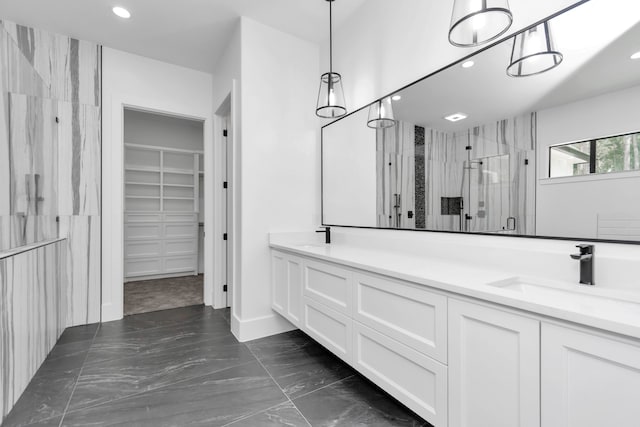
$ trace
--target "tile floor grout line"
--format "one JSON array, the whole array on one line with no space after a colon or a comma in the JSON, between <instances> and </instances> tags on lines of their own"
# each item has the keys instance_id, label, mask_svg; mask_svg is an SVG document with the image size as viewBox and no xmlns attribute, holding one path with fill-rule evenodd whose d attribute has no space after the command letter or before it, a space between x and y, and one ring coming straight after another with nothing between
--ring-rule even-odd
<instances>
[{"instance_id":1,"label":"tile floor grout line","mask_svg":"<svg viewBox=\"0 0 640 427\"><path fill-rule=\"evenodd\" d=\"M286 398L294 407L302 417L307 423L309 427L312 427L312 425L309 421L295 404L292 400L285 392L270 372L264 365L261 360L257 357L253 351L247 345L247 347L251 353L276 385L281 391Z\"/></svg>"},{"instance_id":2,"label":"tile floor grout line","mask_svg":"<svg viewBox=\"0 0 640 427\"><path fill-rule=\"evenodd\" d=\"M251 361L231 366L221 369L207 373L208 374L194 376L167 384L149 389L125 396L120 397L107 401L85 407L80 408L69 411L65 411L65 417L67 413L71 414L94 408L118 401L124 400L144 394L153 391L155 391L200 377L212 375L230 369L241 367L256 362L254 361Z\"/></svg>"},{"instance_id":3,"label":"tile floor grout line","mask_svg":"<svg viewBox=\"0 0 640 427\"><path fill-rule=\"evenodd\" d=\"M65 418L70 404L73 396L77 387L79 380L90 352L98 332L101 327L101 323L99 323L89 345L87 352L81 365L72 391L70 395L66 405L59 422L58 427L62 427Z\"/></svg>"},{"instance_id":4,"label":"tile floor grout line","mask_svg":"<svg viewBox=\"0 0 640 427\"><path fill-rule=\"evenodd\" d=\"M296 397L292 400L296 400L314 393L321 390L352 378L356 376L357 374L356 375L355 373L348 376L325 385L319 388Z\"/></svg>"},{"instance_id":5,"label":"tile floor grout line","mask_svg":"<svg viewBox=\"0 0 640 427\"><path fill-rule=\"evenodd\" d=\"M221 426L222 427L227 427L232 425L236 423L247 419L255 415L257 415L265 412L278 407L282 405L288 403L286 402L282 402L284 403L279 403L268 408L250 413L228 423Z\"/></svg>"}]
</instances>

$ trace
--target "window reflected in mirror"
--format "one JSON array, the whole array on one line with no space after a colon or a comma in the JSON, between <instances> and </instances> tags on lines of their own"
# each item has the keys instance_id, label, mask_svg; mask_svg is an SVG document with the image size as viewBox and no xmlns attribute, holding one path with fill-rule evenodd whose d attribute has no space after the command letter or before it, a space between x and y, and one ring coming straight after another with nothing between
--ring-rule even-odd
<instances>
[{"instance_id":1,"label":"window reflected in mirror","mask_svg":"<svg viewBox=\"0 0 640 427\"><path fill-rule=\"evenodd\" d=\"M550 162L549 169L551 178L559 177L578 176L592 174L601 174L640 170L640 132L628 134L619 135L587 141L558 145L549 148L549 156Z\"/></svg>"}]
</instances>

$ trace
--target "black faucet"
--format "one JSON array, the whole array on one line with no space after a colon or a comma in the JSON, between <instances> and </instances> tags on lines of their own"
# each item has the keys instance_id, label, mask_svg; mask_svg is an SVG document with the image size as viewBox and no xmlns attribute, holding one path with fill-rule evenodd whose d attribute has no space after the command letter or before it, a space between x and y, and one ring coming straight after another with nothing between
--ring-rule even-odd
<instances>
[{"instance_id":1,"label":"black faucet","mask_svg":"<svg viewBox=\"0 0 640 427\"><path fill-rule=\"evenodd\" d=\"M326 244L330 244L331 242L331 236L330 227L328 226L324 226L322 230L316 230L316 233L325 233L325 242Z\"/></svg>"},{"instance_id":2,"label":"black faucet","mask_svg":"<svg viewBox=\"0 0 640 427\"><path fill-rule=\"evenodd\" d=\"M575 246L580 249L580 254L570 254L571 258L580 261L580 283L587 285L594 285L593 274L593 267L594 245L586 244L582 244Z\"/></svg>"}]
</instances>

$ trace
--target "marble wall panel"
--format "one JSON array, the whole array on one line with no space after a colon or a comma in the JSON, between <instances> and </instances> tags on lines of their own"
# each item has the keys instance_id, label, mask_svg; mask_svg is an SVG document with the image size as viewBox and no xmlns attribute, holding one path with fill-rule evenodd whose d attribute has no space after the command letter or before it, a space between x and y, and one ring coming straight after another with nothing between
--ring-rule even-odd
<instances>
[{"instance_id":1,"label":"marble wall panel","mask_svg":"<svg viewBox=\"0 0 640 427\"><path fill-rule=\"evenodd\" d=\"M49 89L51 97L58 100L97 106L100 106L100 49L97 44L20 25L7 21L2 21L3 27L9 36Z\"/></svg>"},{"instance_id":2,"label":"marble wall panel","mask_svg":"<svg viewBox=\"0 0 640 427\"><path fill-rule=\"evenodd\" d=\"M0 413L3 419L22 393L66 326L66 282L59 266L65 262L64 242L58 242L0 260Z\"/></svg>"},{"instance_id":3,"label":"marble wall panel","mask_svg":"<svg viewBox=\"0 0 640 427\"><path fill-rule=\"evenodd\" d=\"M67 236L66 255L66 271L68 275L68 285L69 289L68 296L67 326L73 326L100 322L101 284L100 270L101 266L101 243L100 216L60 216L60 231L61 235Z\"/></svg>"},{"instance_id":4,"label":"marble wall panel","mask_svg":"<svg viewBox=\"0 0 640 427\"><path fill-rule=\"evenodd\" d=\"M58 128L59 133L58 137L59 143L58 165L59 215L100 215L101 181L101 142L100 109L94 106L67 102L61 102L59 109L60 122Z\"/></svg>"}]
</instances>

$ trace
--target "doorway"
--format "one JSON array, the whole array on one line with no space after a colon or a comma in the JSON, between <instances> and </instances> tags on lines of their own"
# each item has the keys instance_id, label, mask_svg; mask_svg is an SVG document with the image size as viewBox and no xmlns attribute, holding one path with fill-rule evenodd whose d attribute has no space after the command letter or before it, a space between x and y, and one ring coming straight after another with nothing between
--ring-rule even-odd
<instances>
[{"instance_id":1,"label":"doorway","mask_svg":"<svg viewBox=\"0 0 640 427\"><path fill-rule=\"evenodd\" d=\"M204 159L204 121L126 108L123 119L124 161L123 179L124 185L124 315L129 315L194 305L202 305L204 301L204 220L205 216Z\"/></svg>"}]
</instances>

